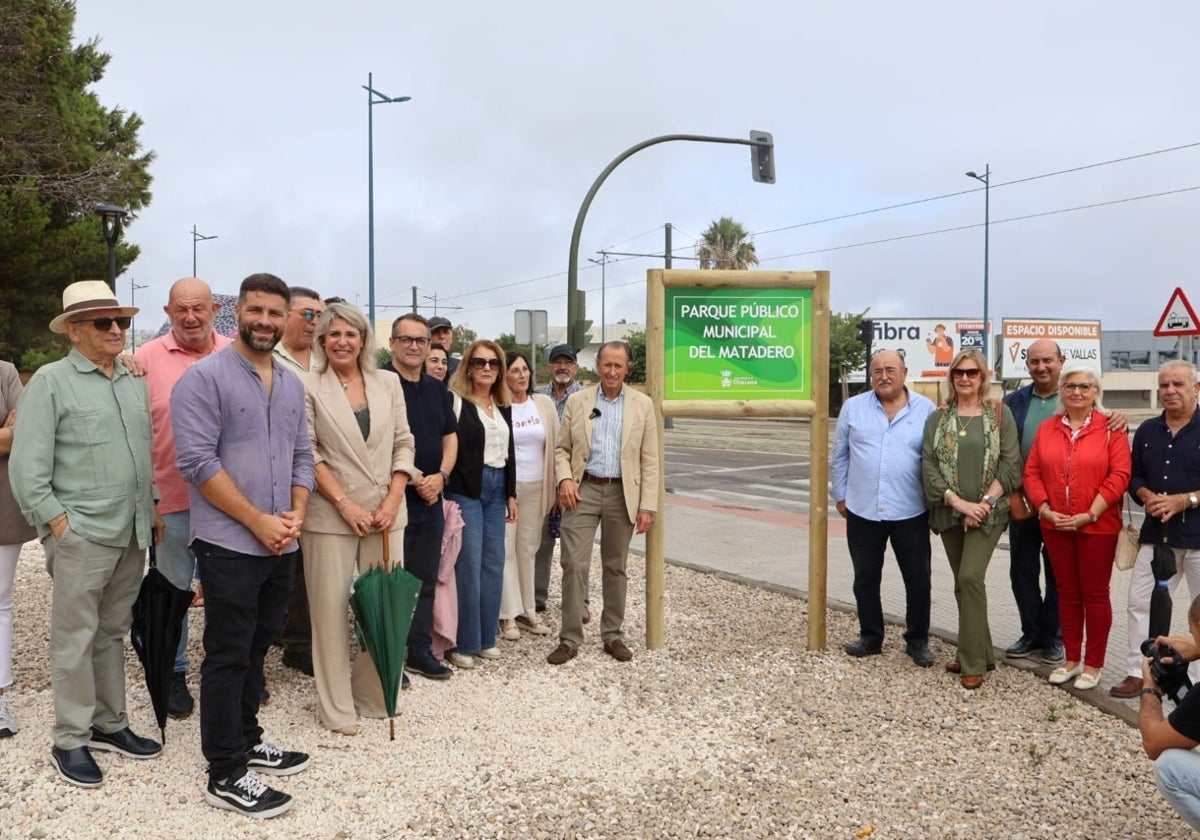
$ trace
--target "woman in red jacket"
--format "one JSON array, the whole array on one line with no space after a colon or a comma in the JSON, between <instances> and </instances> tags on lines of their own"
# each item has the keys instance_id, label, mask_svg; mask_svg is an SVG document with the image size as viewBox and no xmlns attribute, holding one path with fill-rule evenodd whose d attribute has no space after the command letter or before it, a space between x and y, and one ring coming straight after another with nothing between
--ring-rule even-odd
<instances>
[{"instance_id":1,"label":"woman in red jacket","mask_svg":"<svg viewBox=\"0 0 1200 840\"><path fill-rule=\"evenodd\" d=\"M1051 684L1063 684L1074 678L1076 689L1094 689L1103 667L1112 614L1109 586L1116 543L1121 527L1121 501L1130 481L1131 454L1125 433L1108 433L1100 399L1102 393L1097 370L1073 361L1063 367L1059 389L1060 410L1040 425L1024 470L1024 487L1030 503L1038 510L1042 533L1058 588L1059 616L1067 661L1048 676ZM1086 626L1086 651L1082 650Z\"/></svg>"}]
</instances>

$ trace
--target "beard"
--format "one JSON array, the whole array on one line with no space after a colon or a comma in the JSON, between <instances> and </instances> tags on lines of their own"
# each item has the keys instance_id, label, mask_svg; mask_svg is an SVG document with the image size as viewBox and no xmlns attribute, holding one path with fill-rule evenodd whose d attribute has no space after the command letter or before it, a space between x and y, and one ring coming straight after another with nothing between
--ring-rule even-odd
<instances>
[{"instance_id":1,"label":"beard","mask_svg":"<svg viewBox=\"0 0 1200 840\"><path fill-rule=\"evenodd\" d=\"M570 384L575 377L571 374L566 372L554 374L553 381L557 384L565 386Z\"/></svg>"},{"instance_id":2,"label":"beard","mask_svg":"<svg viewBox=\"0 0 1200 840\"><path fill-rule=\"evenodd\" d=\"M270 339L262 338L255 335L250 324L243 322L239 322L238 327L239 336L244 343L254 350L262 352L272 351L282 337L282 329L274 330Z\"/></svg>"}]
</instances>

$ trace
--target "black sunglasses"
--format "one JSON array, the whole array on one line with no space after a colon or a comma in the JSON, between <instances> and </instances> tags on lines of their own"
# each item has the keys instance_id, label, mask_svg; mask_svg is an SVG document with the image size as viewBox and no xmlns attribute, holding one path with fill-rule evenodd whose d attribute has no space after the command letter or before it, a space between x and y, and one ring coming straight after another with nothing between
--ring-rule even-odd
<instances>
[{"instance_id":1,"label":"black sunglasses","mask_svg":"<svg viewBox=\"0 0 1200 840\"><path fill-rule=\"evenodd\" d=\"M977 368L967 369L955 368L950 373L950 377L964 377L972 380L978 378L982 372Z\"/></svg>"},{"instance_id":2,"label":"black sunglasses","mask_svg":"<svg viewBox=\"0 0 1200 840\"><path fill-rule=\"evenodd\" d=\"M502 364L500 359L486 359L479 357L472 357L470 360L470 367L477 369L481 369L488 367L499 370Z\"/></svg>"},{"instance_id":3,"label":"black sunglasses","mask_svg":"<svg viewBox=\"0 0 1200 840\"><path fill-rule=\"evenodd\" d=\"M79 319L71 322L76 324L91 323L97 330L106 332L110 330L114 321L121 330L125 330L129 328L132 322L132 317L123 316L114 318L110 317L101 317L90 319Z\"/></svg>"}]
</instances>

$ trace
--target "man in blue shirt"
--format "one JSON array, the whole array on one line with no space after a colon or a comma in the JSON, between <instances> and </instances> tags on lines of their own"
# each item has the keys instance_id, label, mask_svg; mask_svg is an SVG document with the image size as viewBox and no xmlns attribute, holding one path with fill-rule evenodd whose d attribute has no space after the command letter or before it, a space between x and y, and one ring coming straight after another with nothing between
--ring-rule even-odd
<instances>
[{"instance_id":1,"label":"man in blue shirt","mask_svg":"<svg viewBox=\"0 0 1200 840\"><path fill-rule=\"evenodd\" d=\"M847 539L855 574L853 585L860 625L860 638L843 646L847 654L857 657L881 654L884 630L880 588L885 548L890 539L906 588L906 652L920 667L930 667L934 660L928 646L931 591L931 556L927 510L922 482L921 461L922 438L927 417L936 409L930 400L907 389L905 382L907 371L899 352L883 349L873 355L867 368L872 391L851 398L844 404L838 418L832 462L832 486L838 512L847 520Z\"/></svg>"}]
</instances>

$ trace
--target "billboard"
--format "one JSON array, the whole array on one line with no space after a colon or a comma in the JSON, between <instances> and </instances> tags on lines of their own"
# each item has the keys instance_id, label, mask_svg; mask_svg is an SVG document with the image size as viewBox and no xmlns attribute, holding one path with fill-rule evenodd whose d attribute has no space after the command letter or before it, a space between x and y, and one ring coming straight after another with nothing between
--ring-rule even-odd
<instances>
[{"instance_id":1,"label":"billboard","mask_svg":"<svg viewBox=\"0 0 1200 840\"><path fill-rule=\"evenodd\" d=\"M1027 377L1026 355L1031 344L1040 339L1048 339L1057 342L1068 361L1077 360L1094 364L1097 370L1101 370L1101 321L1095 320L1004 319L1001 324L1003 371L1005 378L1014 379Z\"/></svg>"},{"instance_id":2,"label":"billboard","mask_svg":"<svg viewBox=\"0 0 1200 840\"><path fill-rule=\"evenodd\" d=\"M873 317L874 329L872 352L885 349L896 350L903 355L908 370L907 381L936 382L944 380L950 363L955 355L963 349L985 349L985 339L981 319L957 318L891 318ZM865 370L861 369L850 373L849 382L866 382Z\"/></svg>"}]
</instances>

